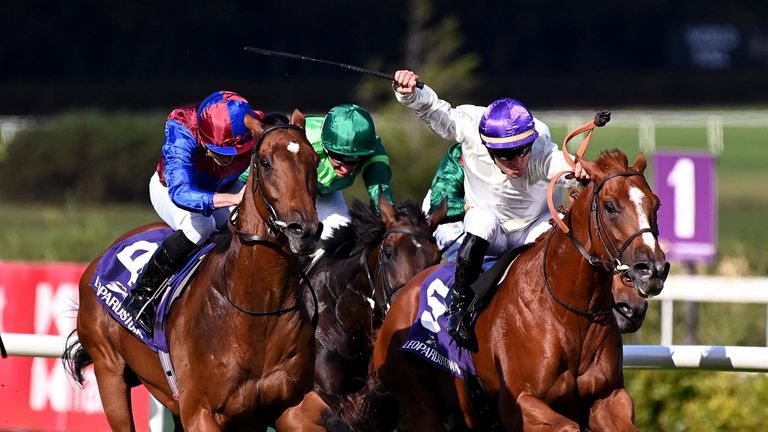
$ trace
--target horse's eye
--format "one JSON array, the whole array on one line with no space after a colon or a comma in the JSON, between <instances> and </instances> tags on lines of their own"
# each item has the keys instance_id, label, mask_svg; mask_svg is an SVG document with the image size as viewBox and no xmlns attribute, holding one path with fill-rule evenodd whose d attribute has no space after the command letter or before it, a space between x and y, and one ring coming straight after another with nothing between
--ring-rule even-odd
<instances>
[{"instance_id":1,"label":"horse's eye","mask_svg":"<svg viewBox=\"0 0 768 432\"><path fill-rule=\"evenodd\" d=\"M607 202L605 203L604 204L604 209L609 213L614 214L618 212L617 208L615 206L612 202Z\"/></svg>"},{"instance_id":2,"label":"horse's eye","mask_svg":"<svg viewBox=\"0 0 768 432\"><path fill-rule=\"evenodd\" d=\"M382 250L382 254L384 258L388 260L392 259L392 253L391 249L387 248L386 248Z\"/></svg>"},{"instance_id":3,"label":"horse's eye","mask_svg":"<svg viewBox=\"0 0 768 432\"><path fill-rule=\"evenodd\" d=\"M264 170L269 170L271 169L271 165L268 159L264 158L263 158L261 159L260 160L260 164Z\"/></svg>"}]
</instances>

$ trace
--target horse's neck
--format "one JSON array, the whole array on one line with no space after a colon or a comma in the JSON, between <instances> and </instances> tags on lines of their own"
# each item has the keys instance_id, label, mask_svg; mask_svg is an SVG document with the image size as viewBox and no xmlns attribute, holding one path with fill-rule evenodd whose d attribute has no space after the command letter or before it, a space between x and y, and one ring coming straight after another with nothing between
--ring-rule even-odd
<instances>
[{"instance_id":1,"label":"horse's neck","mask_svg":"<svg viewBox=\"0 0 768 432\"><path fill-rule=\"evenodd\" d=\"M253 310L271 310L293 305L297 301L299 277L298 260L284 252L276 236L272 234L257 208L258 204L262 206L261 213L268 211L255 198L255 194L245 192L237 219L238 231L263 239L257 241L241 240L238 234L234 234L222 271L229 276L227 290L233 302L239 306ZM252 188L251 179L245 188Z\"/></svg>"},{"instance_id":2,"label":"horse's neck","mask_svg":"<svg viewBox=\"0 0 768 432\"><path fill-rule=\"evenodd\" d=\"M610 307L612 299L611 288L612 274L599 264L595 265L590 264L567 235L555 226L553 236L548 242L546 271L553 290L563 300L569 299L571 305L585 311L598 312ZM591 188L589 188L575 201L570 210L570 228L574 237L583 244L589 254L603 259L599 245L594 242L590 231L595 227L590 222L590 206ZM567 276L554 278L564 281L560 287L551 275L567 273Z\"/></svg>"}]
</instances>

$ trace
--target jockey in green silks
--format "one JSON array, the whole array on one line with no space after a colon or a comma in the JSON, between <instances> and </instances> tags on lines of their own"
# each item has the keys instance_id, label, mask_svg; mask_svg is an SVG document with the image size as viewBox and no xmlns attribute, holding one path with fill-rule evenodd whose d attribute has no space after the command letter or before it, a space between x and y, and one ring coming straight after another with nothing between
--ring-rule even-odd
<instances>
[{"instance_id":1,"label":"jockey in green silks","mask_svg":"<svg viewBox=\"0 0 768 432\"><path fill-rule=\"evenodd\" d=\"M388 155L377 134L370 114L363 108L355 104L342 104L331 109L324 117L312 116L306 117L306 136L321 159L317 169L319 194L316 201L318 217L323 224L321 239L327 239L331 234L332 229L348 223L350 219L346 202L341 191L352 186L357 176L361 174L371 200L378 212L379 189L392 204L392 199L390 183L392 175ZM240 176L240 181L245 182L249 173L249 169Z\"/></svg>"}]
</instances>

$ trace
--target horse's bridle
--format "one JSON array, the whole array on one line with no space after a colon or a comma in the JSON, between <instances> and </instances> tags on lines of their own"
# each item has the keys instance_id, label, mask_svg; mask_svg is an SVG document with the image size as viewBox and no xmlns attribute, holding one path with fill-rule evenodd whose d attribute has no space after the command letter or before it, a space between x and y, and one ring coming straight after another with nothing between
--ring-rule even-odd
<instances>
[{"instance_id":1,"label":"horse's bridle","mask_svg":"<svg viewBox=\"0 0 768 432\"><path fill-rule=\"evenodd\" d=\"M259 213L259 216L266 221L269 231L268 236L261 236L256 234L240 231L234 224L239 214L239 205L235 207L230 215L229 225L231 230L242 240L252 242L267 241L272 234L280 235L284 233L285 228L289 226L289 222L284 221L279 219L273 205L268 201L261 185L260 176L260 171L257 162L258 151L266 136L271 132L280 129L289 129L298 131L303 134L304 130L297 126L290 124L273 125L262 132L257 142L252 149L250 165L253 178L252 192L259 192L261 200L268 212L267 217ZM257 206L257 213L259 211Z\"/></svg>"},{"instance_id":2,"label":"horse's bridle","mask_svg":"<svg viewBox=\"0 0 768 432\"><path fill-rule=\"evenodd\" d=\"M610 238L606 240L602 231L607 231L605 224L600 216L598 202L600 192L608 180L618 177L643 176L637 171L624 171L610 174L594 187L591 197L589 225L589 232L592 233L592 226L594 222L595 232L599 240L609 257L608 261L589 254L585 246L573 235L571 230L564 232L567 236L590 265L595 266L599 265L614 274L621 274L623 278L631 268L620 261L626 249L634 239L645 233L650 233L657 237L658 231L652 228L642 228L627 238L618 249ZM611 313L614 307L613 302L610 309L597 312L583 311L568 305L554 293L546 273L546 263L549 244L556 230L552 230L546 241L542 263L542 268L546 287L552 297L560 304L568 310L591 320L597 317ZM616 251L615 255L611 248Z\"/></svg>"},{"instance_id":3,"label":"horse's bridle","mask_svg":"<svg viewBox=\"0 0 768 432\"><path fill-rule=\"evenodd\" d=\"M371 288L372 295L375 299L375 285L373 275L379 273L384 299L383 304L379 305L382 315L385 316L391 304L391 299L397 291L398 291L407 283L402 283L393 288L385 276L385 272L383 268L385 264L382 259L386 239L390 234L399 233L406 234L414 237L427 239L436 245L436 240L431 234L413 230L403 227L395 227L384 232L379 248L376 268L372 275L368 262L367 254L362 255L361 259L361 263L365 270L368 281Z\"/></svg>"},{"instance_id":4,"label":"horse's bridle","mask_svg":"<svg viewBox=\"0 0 768 432\"><path fill-rule=\"evenodd\" d=\"M291 124L282 124L269 127L262 132L257 142L252 149L250 165L253 178L252 193L258 192L261 199L269 214L266 218L260 213L257 205L256 210L262 220L266 221L268 229L268 235L264 236L239 230L236 225L241 205L236 206L230 214L228 224L231 231L240 238L241 242L260 244L274 250L287 261L290 257L282 248L280 244L270 240L273 234L277 237L284 235L285 228L289 226L288 222L279 219L273 206L267 199L261 186L259 167L257 163L258 152L267 134L278 129L287 129L296 130L304 134L304 129ZM253 311L242 307L234 303L231 298L231 291L227 290L223 297L237 310L251 316L279 316L300 310L300 304L267 312ZM303 270L299 268L300 277L308 286L313 298L314 310L318 311L318 299L309 279ZM317 327L318 315L315 311L312 320L313 328Z\"/></svg>"}]
</instances>

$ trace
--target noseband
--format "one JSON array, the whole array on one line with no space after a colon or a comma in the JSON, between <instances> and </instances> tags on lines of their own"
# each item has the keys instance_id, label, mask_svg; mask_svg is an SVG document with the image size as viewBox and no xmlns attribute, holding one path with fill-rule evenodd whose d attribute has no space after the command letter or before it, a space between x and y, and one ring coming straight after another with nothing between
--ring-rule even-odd
<instances>
[{"instance_id":1,"label":"noseband","mask_svg":"<svg viewBox=\"0 0 768 432\"><path fill-rule=\"evenodd\" d=\"M589 230L591 234L593 223L596 235L608 255L609 259L603 260L590 254L585 247L573 234L571 230L564 232L584 258L593 266L602 266L605 270L610 271L614 274L621 274L623 278L631 268L622 262L621 258L626 249L634 239L645 233L650 233L658 237L658 231L651 228L642 228L630 236L623 242L621 247L617 248L615 244L610 238L606 239L603 231L607 231L606 226L600 215L598 208L599 193L608 180L618 177L643 176L639 173L634 171L624 171L611 174L602 180L602 182L595 186L591 196ZM550 241L556 230L552 230L546 241L542 263L542 268L546 287L553 298L560 304L568 310L591 320L599 316L611 313L614 307L613 302L610 309L597 312L583 311L569 305L562 300L554 293L546 273L546 267L547 255Z\"/></svg>"},{"instance_id":2,"label":"noseband","mask_svg":"<svg viewBox=\"0 0 768 432\"><path fill-rule=\"evenodd\" d=\"M397 233L406 234L414 237L427 239L436 245L436 241L432 235L402 227L395 227L385 232L379 247L377 262L377 266L373 274L379 273L382 289L382 293L384 297L384 303L379 305L382 315L385 316L391 304L391 299L395 293L401 289L407 283L403 283L393 288L387 280L383 268L384 264L382 258L385 240L391 234ZM375 286L372 273L368 264L367 255L363 255L361 260L370 286L372 295L375 297Z\"/></svg>"}]
</instances>

